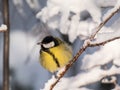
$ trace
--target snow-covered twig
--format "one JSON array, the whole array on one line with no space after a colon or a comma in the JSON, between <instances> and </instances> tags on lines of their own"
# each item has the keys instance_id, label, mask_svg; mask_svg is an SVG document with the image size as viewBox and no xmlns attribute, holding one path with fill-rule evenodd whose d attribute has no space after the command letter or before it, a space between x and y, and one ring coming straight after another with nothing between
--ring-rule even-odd
<instances>
[{"instance_id":1,"label":"snow-covered twig","mask_svg":"<svg viewBox=\"0 0 120 90\"><path fill-rule=\"evenodd\" d=\"M113 41L117 39L120 39L120 35L119 37L115 37L105 41L97 43L91 43L90 42L89 47L93 47L103 45L109 42Z\"/></svg>"},{"instance_id":2,"label":"snow-covered twig","mask_svg":"<svg viewBox=\"0 0 120 90\"><path fill-rule=\"evenodd\" d=\"M7 26L3 24L0 26L0 32L5 32L7 30Z\"/></svg>"},{"instance_id":3,"label":"snow-covered twig","mask_svg":"<svg viewBox=\"0 0 120 90\"><path fill-rule=\"evenodd\" d=\"M97 26L95 30L90 37L90 40L93 40L96 35L100 30L108 21L111 17L115 15L120 9L120 6L117 6L117 9L115 6L115 10L112 10L114 11L109 14L111 15L107 15L104 20L104 21L100 23L98 27ZM114 8L113 7L113 9L114 9Z\"/></svg>"},{"instance_id":4,"label":"snow-covered twig","mask_svg":"<svg viewBox=\"0 0 120 90\"><path fill-rule=\"evenodd\" d=\"M87 41L87 42L86 44L86 40L83 45L76 55L74 57L69 64L65 66L65 68L59 75L57 79L54 79L56 80L52 82L49 88L51 89L49 90L53 90L53 89L59 81L64 75L68 70L74 63L76 60L77 62L78 57L85 51L87 47L92 46L90 47L95 46L99 45L97 46L101 45L106 44L106 43L114 40L120 38L118 37L114 37L114 38L98 44L91 44L90 46L90 40L93 40L96 35L100 30L107 22L108 21L109 21L111 17L115 15L120 9L120 7L118 8L111 13L103 22L99 24L99 25L95 30Z\"/></svg>"},{"instance_id":5,"label":"snow-covered twig","mask_svg":"<svg viewBox=\"0 0 120 90\"><path fill-rule=\"evenodd\" d=\"M64 70L59 74L59 76L53 84L51 85L50 90L52 90L54 87L65 74L68 70L78 58L85 50L88 46L90 44L85 44L87 45L84 45L74 57L69 64L66 65Z\"/></svg>"}]
</instances>

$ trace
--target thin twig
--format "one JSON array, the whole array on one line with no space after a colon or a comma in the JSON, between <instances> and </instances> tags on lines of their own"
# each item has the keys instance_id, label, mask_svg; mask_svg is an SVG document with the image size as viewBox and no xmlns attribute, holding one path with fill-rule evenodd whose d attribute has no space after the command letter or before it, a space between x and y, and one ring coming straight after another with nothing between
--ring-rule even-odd
<instances>
[{"instance_id":1,"label":"thin twig","mask_svg":"<svg viewBox=\"0 0 120 90\"><path fill-rule=\"evenodd\" d=\"M103 22L101 22L98 27L96 27L96 29L95 29L96 31L94 33L92 33L92 35L90 36L90 40L93 40L96 35L100 30L108 22L108 20L110 20L111 17L115 15L120 10L120 5L119 8L115 10L114 12L111 13L111 14L109 15L109 17L106 18ZM96 29L97 29L97 30Z\"/></svg>"},{"instance_id":2,"label":"thin twig","mask_svg":"<svg viewBox=\"0 0 120 90\"><path fill-rule=\"evenodd\" d=\"M54 90L53 89L55 86L64 75L68 70L74 63L76 60L77 62L78 57L86 50L86 48L90 46L90 43L85 44L85 41L84 44L82 47L71 61L67 66L66 64L65 70L62 72L60 74L56 81L51 85L50 90ZM100 24L96 29L96 31L91 35L89 39L92 40L93 40L96 35L105 24L109 21L111 17L115 15L115 13L117 13L119 11L120 7L118 9L111 13L109 17L107 18L101 23ZM108 42L103 42L106 43ZM110 41L112 41L111 39Z\"/></svg>"},{"instance_id":3,"label":"thin twig","mask_svg":"<svg viewBox=\"0 0 120 90\"><path fill-rule=\"evenodd\" d=\"M8 0L3 0L3 21L6 26L7 24L7 28L8 28L6 32L4 32L4 46L3 59L4 59L3 64L3 90L9 90L9 6L8 2L9 4Z\"/></svg>"},{"instance_id":4,"label":"thin twig","mask_svg":"<svg viewBox=\"0 0 120 90\"><path fill-rule=\"evenodd\" d=\"M90 43L89 46L90 47L100 46L112 41L117 40L115 39L120 39L120 37L116 37L112 38L108 40L102 42L96 43Z\"/></svg>"}]
</instances>

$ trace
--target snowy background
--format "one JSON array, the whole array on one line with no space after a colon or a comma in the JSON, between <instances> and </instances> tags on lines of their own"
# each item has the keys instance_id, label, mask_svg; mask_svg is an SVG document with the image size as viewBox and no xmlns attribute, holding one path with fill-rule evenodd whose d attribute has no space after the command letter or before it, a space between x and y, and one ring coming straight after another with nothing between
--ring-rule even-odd
<instances>
[{"instance_id":1,"label":"snowy background","mask_svg":"<svg viewBox=\"0 0 120 90\"><path fill-rule=\"evenodd\" d=\"M51 34L60 38L67 42L72 46L73 50L73 55L75 55L82 45L84 41L91 35L95 27L108 16L113 9L116 4L120 5L120 1L117 3L118 0L46 0L10 0L10 30L10 84L11 90L38 90L43 89L46 82L51 78L51 74L46 70L39 65L39 54L40 46L37 46L37 42L41 41L46 35ZM120 82L120 76L119 78L120 70L120 40L116 40L99 47L89 48L80 56L78 61L74 64L58 84L55 88L55 90L109 90L113 89L116 90L120 90L119 86ZM110 36L116 32L119 32L114 35L120 35L120 11L110 19L108 23L104 26L96 37L97 38L102 37L101 39L103 40L108 37L106 35ZM3 33L0 33L0 90L1 90L2 85L3 55ZM2 23L2 1L0 0L0 26Z\"/></svg>"}]
</instances>

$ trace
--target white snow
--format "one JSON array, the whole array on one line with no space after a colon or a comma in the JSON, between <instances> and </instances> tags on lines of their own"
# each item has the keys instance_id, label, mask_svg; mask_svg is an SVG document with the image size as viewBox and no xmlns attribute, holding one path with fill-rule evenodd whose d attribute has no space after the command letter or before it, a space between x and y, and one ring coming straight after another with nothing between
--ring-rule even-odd
<instances>
[{"instance_id":1,"label":"white snow","mask_svg":"<svg viewBox=\"0 0 120 90\"><path fill-rule=\"evenodd\" d=\"M86 73L80 74L73 79L77 81L75 82L73 82L70 86L74 87L78 87L86 85L99 81L104 77L116 74L120 74L120 69L113 66L110 70L102 70L98 67L91 70Z\"/></svg>"},{"instance_id":2,"label":"white snow","mask_svg":"<svg viewBox=\"0 0 120 90\"><path fill-rule=\"evenodd\" d=\"M116 40L114 41L113 41L104 45L105 46L101 46L101 48L97 51L92 54L89 54L84 57L82 61L82 65L81 68L84 69L88 69L94 67L103 65L108 63L112 61L114 62L117 62L119 60L120 56L119 57L120 53L120 50L119 52L120 46L120 40ZM117 66L119 64L118 62ZM113 63L115 64L117 63ZM110 53L107 53L108 52Z\"/></svg>"},{"instance_id":3,"label":"white snow","mask_svg":"<svg viewBox=\"0 0 120 90\"><path fill-rule=\"evenodd\" d=\"M74 89L77 90L85 90L83 89L87 90L85 87L84 89L80 87L91 84L101 80L102 78L108 76L116 74L120 74L120 68L118 68L114 66L109 70L102 70L98 67L84 73L79 74L73 77L67 78L62 78L59 83L55 86L54 90L67 90L65 89L70 90ZM88 90L90 90L89 88Z\"/></svg>"},{"instance_id":4,"label":"white snow","mask_svg":"<svg viewBox=\"0 0 120 90\"><path fill-rule=\"evenodd\" d=\"M97 0L97 4L101 7L106 7L115 6L115 5L118 0Z\"/></svg>"},{"instance_id":5,"label":"white snow","mask_svg":"<svg viewBox=\"0 0 120 90\"><path fill-rule=\"evenodd\" d=\"M7 26L5 24L1 24L0 29L0 31L6 31L7 30Z\"/></svg>"},{"instance_id":6,"label":"white snow","mask_svg":"<svg viewBox=\"0 0 120 90\"><path fill-rule=\"evenodd\" d=\"M120 30L115 30L117 31L113 30L115 32L102 33L97 34L96 39L90 43L93 44L102 42L115 38L116 37L120 37ZM107 30L107 29L106 28L106 30ZM109 29L108 30L109 32Z\"/></svg>"},{"instance_id":7,"label":"white snow","mask_svg":"<svg viewBox=\"0 0 120 90\"><path fill-rule=\"evenodd\" d=\"M120 11L120 0L117 0L117 2L114 7L114 8L111 9L104 15L103 20L105 20L111 13L112 15L112 12L116 11L118 8Z\"/></svg>"},{"instance_id":8,"label":"white snow","mask_svg":"<svg viewBox=\"0 0 120 90\"><path fill-rule=\"evenodd\" d=\"M101 11L99 7L94 0L83 0L85 1L81 0L63 0L65 1L61 0L48 0L47 5L47 6L42 9L43 10L39 12L36 16L36 17L41 19L43 22L47 23L49 27L55 29L59 29L61 33L66 34L70 35L69 36L69 39L72 43L79 35L84 36L83 32L81 31L85 31L85 33L88 29L88 25L83 22L83 25L81 21L80 23L80 16L81 12L85 11L86 9L88 13L89 12L93 20L93 22L95 22L100 23L101 19L100 21L101 15ZM71 12L76 14L70 17L71 13ZM71 20L68 19L71 18Z\"/></svg>"},{"instance_id":9,"label":"white snow","mask_svg":"<svg viewBox=\"0 0 120 90\"><path fill-rule=\"evenodd\" d=\"M50 90L51 83L52 85L56 80L56 79L53 75L52 78L49 80L47 81L49 82L45 83L45 85L44 89L39 89L42 90Z\"/></svg>"}]
</instances>

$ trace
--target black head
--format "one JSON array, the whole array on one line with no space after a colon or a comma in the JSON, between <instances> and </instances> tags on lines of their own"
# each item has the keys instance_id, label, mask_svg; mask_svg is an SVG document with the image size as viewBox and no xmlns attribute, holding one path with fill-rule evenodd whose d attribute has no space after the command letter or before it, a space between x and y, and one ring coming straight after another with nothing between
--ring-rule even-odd
<instances>
[{"instance_id":1,"label":"black head","mask_svg":"<svg viewBox=\"0 0 120 90\"><path fill-rule=\"evenodd\" d=\"M41 45L42 49L48 49L56 46L60 44L59 43L57 39L52 36L47 36L42 40Z\"/></svg>"}]
</instances>

